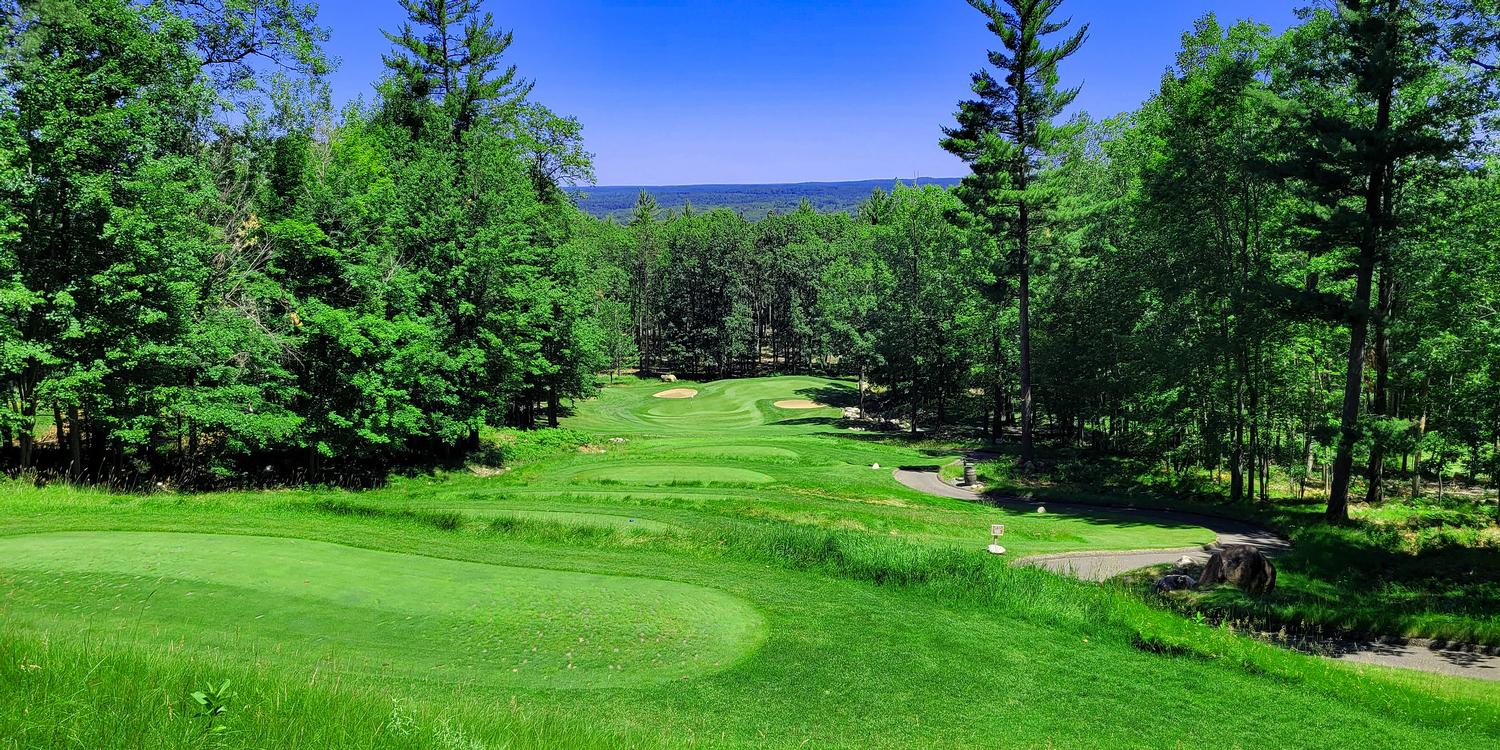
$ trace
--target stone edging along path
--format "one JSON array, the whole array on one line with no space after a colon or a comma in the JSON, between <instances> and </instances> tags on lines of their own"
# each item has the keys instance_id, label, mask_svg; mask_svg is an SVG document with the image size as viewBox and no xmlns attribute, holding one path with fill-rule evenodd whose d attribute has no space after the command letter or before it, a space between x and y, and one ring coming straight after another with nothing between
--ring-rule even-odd
<instances>
[{"instance_id":1,"label":"stone edging along path","mask_svg":"<svg viewBox=\"0 0 1500 750\"><path fill-rule=\"evenodd\" d=\"M1216 542L1207 546L1164 550L1099 551L1031 556L1016 561L1089 581L1103 581L1132 570L1176 562L1185 555L1200 563L1206 561L1213 550L1227 545L1250 544L1272 557L1290 550L1290 541L1265 528L1225 518L1184 512L1051 501L1041 503L1015 499L990 498L943 481L937 472L896 469L893 476L902 485L925 494L969 501L978 501L1004 508L1032 510L1044 504L1049 513L1068 515L1120 515L1168 524L1206 527L1217 535ZM1438 643L1421 639L1364 640L1360 639L1309 639L1296 644L1297 649L1335 659L1481 679L1500 681L1500 652L1489 648Z\"/></svg>"}]
</instances>

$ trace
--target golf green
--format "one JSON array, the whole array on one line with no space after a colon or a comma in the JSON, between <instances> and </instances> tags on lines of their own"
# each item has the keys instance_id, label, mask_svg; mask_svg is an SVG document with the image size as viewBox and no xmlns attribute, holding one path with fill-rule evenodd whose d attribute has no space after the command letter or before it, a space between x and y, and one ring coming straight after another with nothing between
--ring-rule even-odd
<instances>
[{"instance_id":1,"label":"golf green","mask_svg":"<svg viewBox=\"0 0 1500 750\"><path fill-rule=\"evenodd\" d=\"M160 642L188 641L197 647L251 653L265 649L298 651L349 670L412 678L444 677L491 684L567 687L609 687L675 679L718 671L753 652L765 629L761 616L745 601L706 587L663 580L494 565L378 551L298 539L179 533L73 532L0 537L0 559L5 559L10 599L94 633L129 632ZM101 599L114 603L105 609L94 605Z\"/></svg>"}]
</instances>

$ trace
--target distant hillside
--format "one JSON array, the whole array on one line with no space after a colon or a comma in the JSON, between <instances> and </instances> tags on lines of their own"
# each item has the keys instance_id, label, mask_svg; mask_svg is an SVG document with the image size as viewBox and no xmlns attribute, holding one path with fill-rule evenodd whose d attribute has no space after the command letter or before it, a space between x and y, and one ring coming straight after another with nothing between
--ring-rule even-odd
<instances>
[{"instance_id":1,"label":"distant hillside","mask_svg":"<svg viewBox=\"0 0 1500 750\"><path fill-rule=\"evenodd\" d=\"M877 188L889 191L898 179L842 182L821 182L786 184L659 186L613 186L572 188L580 206L586 211L601 218L613 216L618 221L627 221L641 191L645 190L654 196L663 209L679 210L688 201L697 209L729 208L751 219L760 219L772 211L783 213L794 210L804 198L816 209L826 212L851 212ZM959 178L922 178L914 180L899 180L905 184L951 186L959 182Z\"/></svg>"}]
</instances>

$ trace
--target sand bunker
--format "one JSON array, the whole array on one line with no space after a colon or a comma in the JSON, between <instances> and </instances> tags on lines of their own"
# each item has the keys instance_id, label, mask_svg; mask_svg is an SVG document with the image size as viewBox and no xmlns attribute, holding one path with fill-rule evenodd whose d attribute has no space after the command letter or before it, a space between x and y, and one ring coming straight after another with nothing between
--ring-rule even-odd
<instances>
[{"instance_id":1,"label":"sand bunker","mask_svg":"<svg viewBox=\"0 0 1500 750\"><path fill-rule=\"evenodd\" d=\"M696 397L699 394L697 390L686 388L679 388L665 391L655 394L655 398L670 399L688 399Z\"/></svg>"},{"instance_id":2,"label":"sand bunker","mask_svg":"<svg viewBox=\"0 0 1500 750\"><path fill-rule=\"evenodd\" d=\"M825 405L811 400L784 400L775 402L775 406L780 409L797 410L801 410L825 408Z\"/></svg>"}]
</instances>

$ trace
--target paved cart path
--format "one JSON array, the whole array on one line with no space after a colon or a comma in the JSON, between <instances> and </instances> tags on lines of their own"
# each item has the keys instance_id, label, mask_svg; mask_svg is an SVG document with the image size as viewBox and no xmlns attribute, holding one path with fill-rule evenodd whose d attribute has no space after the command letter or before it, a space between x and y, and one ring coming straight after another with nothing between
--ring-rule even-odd
<instances>
[{"instance_id":1,"label":"paved cart path","mask_svg":"<svg viewBox=\"0 0 1500 750\"><path fill-rule=\"evenodd\" d=\"M1066 515L1115 515L1168 524L1201 526L1214 532L1218 539L1209 546L1163 550L1096 551L1032 556L1018 560L1019 564L1031 565L1090 581L1102 581L1136 569L1173 563L1186 556L1202 564L1219 547L1249 543L1273 557L1291 549L1289 541L1267 529L1235 520L1183 512L1050 501L1043 503L1014 498L986 497L943 481L937 472L896 469L893 476L902 485L925 494L984 503L1029 512L1044 504L1048 512ZM1298 649L1341 660L1500 681L1500 652L1494 649L1440 643L1418 639L1389 640L1307 640L1298 645Z\"/></svg>"}]
</instances>

